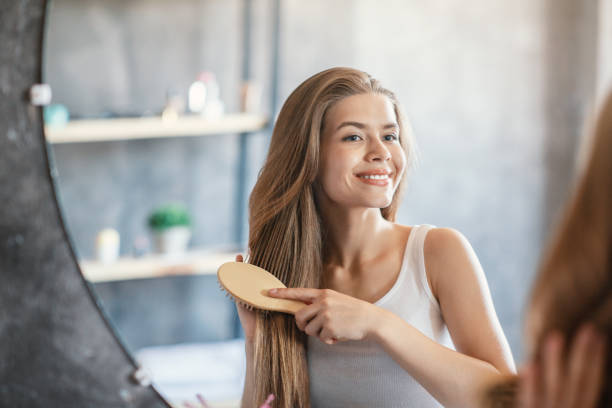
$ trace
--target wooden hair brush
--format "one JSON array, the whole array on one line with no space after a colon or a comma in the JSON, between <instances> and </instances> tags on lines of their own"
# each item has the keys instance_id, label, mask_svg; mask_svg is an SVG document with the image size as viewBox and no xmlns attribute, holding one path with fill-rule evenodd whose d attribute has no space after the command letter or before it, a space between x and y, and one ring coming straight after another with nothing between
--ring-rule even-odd
<instances>
[{"instance_id":1,"label":"wooden hair brush","mask_svg":"<svg viewBox=\"0 0 612 408\"><path fill-rule=\"evenodd\" d=\"M294 314L307 304L300 301L269 297L267 294L269 289L278 288L287 288L282 282L269 272L257 266L241 262L227 262L220 266L217 272L218 280L222 289L226 291L234 300L251 310L256 309Z\"/></svg>"}]
</instances>

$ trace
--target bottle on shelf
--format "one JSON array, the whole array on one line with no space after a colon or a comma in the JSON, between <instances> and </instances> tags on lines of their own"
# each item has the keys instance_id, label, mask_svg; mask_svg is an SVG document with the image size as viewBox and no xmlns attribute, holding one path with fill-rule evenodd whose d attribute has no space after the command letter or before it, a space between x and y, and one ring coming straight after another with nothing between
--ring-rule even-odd
<instances>
[{"instance_id":1,"label":"bottle on shelf","mask_svg":"<svg viewBox=\"0 0 612 408\"><path fill-rule=\"evenodd\" d=\"M193 113L199 114L206 117L213 118L223 115L224 111L224 104L221 100L219 86L213 73L209 71L203 71L198 76L196 81L192 83L189 89L188 100L188 104L189 110Z\"/></svg>"}]
</instances>

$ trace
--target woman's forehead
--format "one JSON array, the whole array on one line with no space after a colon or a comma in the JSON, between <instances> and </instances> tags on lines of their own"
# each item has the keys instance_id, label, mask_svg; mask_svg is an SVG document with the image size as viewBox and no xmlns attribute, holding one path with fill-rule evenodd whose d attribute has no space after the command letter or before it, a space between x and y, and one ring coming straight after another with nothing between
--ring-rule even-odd
<instances>
[{"instance_id":1,"label":"woman's forehead","mask_svg":"<svg viewBox=\"0 0 612 408\"><path fill-rule=\"evenodd\" d=\"M354 95L344 98L331 106L326 116L326 129L335 130L345 122L362 123L365 125L376 127L386 125L390 123L397 123L396 115L393 104L389 98L382 94L369 93Z\"/></svg>"}]
</instances>

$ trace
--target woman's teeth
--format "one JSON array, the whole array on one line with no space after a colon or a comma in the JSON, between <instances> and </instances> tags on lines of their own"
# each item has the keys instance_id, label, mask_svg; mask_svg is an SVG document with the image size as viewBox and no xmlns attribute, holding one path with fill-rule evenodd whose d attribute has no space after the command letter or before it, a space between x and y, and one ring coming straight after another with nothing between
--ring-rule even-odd
<instances>
[{"instance_id":1,"label":"woman's teeth","mask_svg":"<svg viewBox=\"0 0 612 408\"><path fill-rule=\"evenodd\" d=\"M389 178L389 175L363 175L358 177L368 179L382 180L385 180Z\"/></svg>"}]
</instances>

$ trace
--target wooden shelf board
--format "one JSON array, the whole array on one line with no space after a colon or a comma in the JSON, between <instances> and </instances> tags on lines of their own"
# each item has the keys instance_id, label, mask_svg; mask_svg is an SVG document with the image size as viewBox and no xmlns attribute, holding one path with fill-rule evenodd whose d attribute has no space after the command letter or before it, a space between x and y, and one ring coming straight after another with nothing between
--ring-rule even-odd
<instances>
[{"instance_id":1,"label":"wooden shelf board","mask_svg":"<svg viewBox=\"0 0 612 408\"><path fill-rule=\"evenodd\" d=\"M125 257L111 263L105 263L89 260L80 260L79 264L84 277L89 281L93 283L126 280L154 278L187 275L207 275L216 274L218 267L226 262L233 261L238 251L230 252L190 251L182 255L175 255L171 256L158 254L152 254L137 258Z\"/></svg>"},{"instance_id":2,"label":"wooden shelf board","mask_svg":"<svg viewBox=\"0 0 612 408\"><path fill-rule=\"evenodd\" d=\"M265 115L242 113L227 114L217 118L205 118L197 115L183 116L170 120L163 120L160 116L152 117L82 120L69 121L67 125L61 127L45 126L46 139L53 144L111 141L137 139L145 139L171 137L194 136L212 135L216 134L252 132L264 129L268 123L268 119Z\"/></svg>"}]
</instances>

